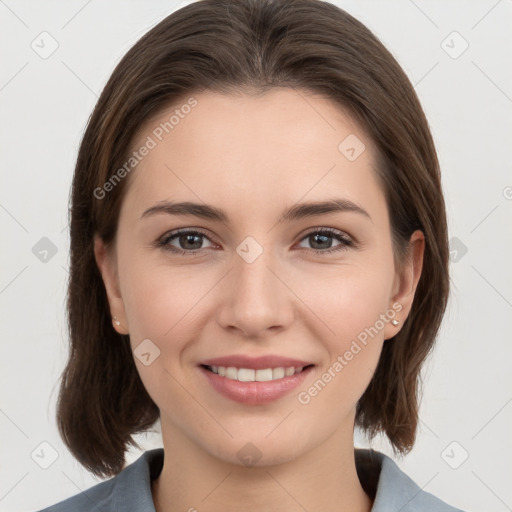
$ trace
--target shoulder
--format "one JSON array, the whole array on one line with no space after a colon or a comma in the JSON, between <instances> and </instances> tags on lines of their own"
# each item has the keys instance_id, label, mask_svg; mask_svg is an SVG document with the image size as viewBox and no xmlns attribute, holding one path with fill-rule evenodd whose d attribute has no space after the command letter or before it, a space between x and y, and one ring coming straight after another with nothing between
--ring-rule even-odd
<instances>
[{"instance_id":1,"label":"shoulder","mask_svg":"<svg viewBox=\"0 0 512 512\"><path fill-rule=\"evenodd\" d=\"M375 497L372 512L387 512L391 510L399 510L403 512L464 512L448 504L430 493L423 490L408 476L403 472L391 458L384 454L373 450L356 449L356 464L363 487L367 486Z\"/></svg>"},{"instance_id":2,"label":"shoulder","mask_svg":"<svg viewBox=\"0 0 512 512\"><path fill-rule=\"evenodd\" d=\"M151 480L157 476L161 469L163 461L163 449L154 449L144 453L134 462L125 468L118 474L109 480L100 483L78 494L58 503L39 511L40 512L111 512L115 510L123 510L123 512L154 512L154 506L151 491Z\"/></svg>"}]
</instances>

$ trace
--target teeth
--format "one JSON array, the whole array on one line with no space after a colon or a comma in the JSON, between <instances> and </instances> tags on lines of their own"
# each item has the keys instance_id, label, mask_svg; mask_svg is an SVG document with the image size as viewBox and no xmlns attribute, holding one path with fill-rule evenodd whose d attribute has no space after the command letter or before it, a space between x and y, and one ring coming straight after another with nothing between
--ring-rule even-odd
<instances>
[{"instance_id":1,"label":"teeth","mask_svg":"<svg viewBox=\"0 0 512 512\"><path fill-rule=\"evenodd\" d=\"M237 368L233 367L227 367L226 370L225 377L230 379L237 380L238 380L238 372Z\"/></svg>"},{"instance_id":2,"label":"teeth","mask_svg":"<svg viewBox=\"0 0 512 512\"><path fill-rule=\"evenodd\" d=\"M270 367L266 369L259 369L255 371L255 381L264 382L273 380L273 371Z\"/></svg>"},{"instance_id":3,"label":"teeth","mask_svg":"<svg viewBox=\"0 0 512 512\"><path fill-rule=\"evenodd\" d=\"M292 366L291 368L286 368L285 371L285 376L290 376L294 374L295 370Z\"/></svg>"},{"instance_id":4,"label":"teeth","mask_svg":"<svg viewBox=\"0 0 512 512\"><path fill-rule=\"evenodd\" d=\"M243 382L262 382L281 379L281 378L288 377L301 372L304 367L283 367L260 369L256 370L252 369L231 367L216 366L208 367L212 372L229 379L236 380Z\"/></svg>"},{"instance_id":5,"label":"teeth","mask_svg":"<svg viewBox=\"0 0 512 512\"><path fill-rule=\"evenodd\" d=\"M242 368L238 370L238 380L244 382L248 382L255 381L255 378L256 370L252 369L248 369Z\"/></svg>"},{"instance_id":6,"label":"teeth","mask_svg":"<svg viewBox=\"0 0 512 512\"><path fill-rule=\"evenodd\" d=\"M277 368L272 369L272 378L275 379L283 378L285 375L285 368L281 367Z\"/></svg>"}]
</instances>

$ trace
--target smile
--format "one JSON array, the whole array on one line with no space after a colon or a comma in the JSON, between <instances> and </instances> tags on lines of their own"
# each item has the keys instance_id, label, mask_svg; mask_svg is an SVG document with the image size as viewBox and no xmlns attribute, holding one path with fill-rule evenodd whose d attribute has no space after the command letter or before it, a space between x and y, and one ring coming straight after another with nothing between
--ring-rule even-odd
<instances>
[{"instance_id":1,"label":"smile","mask_svg":"<svg viewBox=\"0 0 512 512\"><path fill-rule=\"evenodd\" d=\"M257 369L245 368L238 368L231 366L227 367L214 365L204 365L205 368L213 373L231 380L236 380L242 382L264 382L278 380L301 373L308 366L302 367L281 367Z\"/></svg>"},{"instance_id":2,"label":"smile","mask_svg":"<svg viewBox=\"0 0 512 512\"><path fill-rule=\"evenodd\" d=\"M270 403L286 396L303 383L310 373L314 371L315 365L304 361L283 360L278 361L285 366L276 366L277 360L272 361L264 359L249 361L238 358L237 362L232 360L226 365L215 364L211 361L204 362L197 367L205 379L205 383L219 394L228 399L246 405L261 405ZM247 366L256 366L257 368L247 368Z\"/></svg>"}]
</instances>

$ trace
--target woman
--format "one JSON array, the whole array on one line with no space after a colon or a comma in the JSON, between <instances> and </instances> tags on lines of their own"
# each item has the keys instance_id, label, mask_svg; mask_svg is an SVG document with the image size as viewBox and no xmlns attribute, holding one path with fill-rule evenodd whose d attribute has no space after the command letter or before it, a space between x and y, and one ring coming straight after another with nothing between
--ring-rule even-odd
<instances>
[{"instance_id":1,"label":"woman","mask_svg":"<svg viewBox=\"0 0 512 512\"><path fill-rule=\"evenodd\" d=\"M59 395L58 422L62 437L78 461L95 475L115 477L45 510L49 511L123 510L160 512L233 510L452 511L457 510L419 488L384 453L354 448L353 435L356 424L371 436L384 432L397 453L407 453L413 446L417 427L419 371L434 343L446 305L449 290L447 227L437 156L425 116L409 80L392 56L366 27L336 6L316 0L202 0L174 12L142 37L117 65L92 114L78 154L71 199L71 256L68 308L71 348ZM126 468L125 453L135 434L149 429L159 418L164 448L147 452Z\"/></svg>"}]
</instances>

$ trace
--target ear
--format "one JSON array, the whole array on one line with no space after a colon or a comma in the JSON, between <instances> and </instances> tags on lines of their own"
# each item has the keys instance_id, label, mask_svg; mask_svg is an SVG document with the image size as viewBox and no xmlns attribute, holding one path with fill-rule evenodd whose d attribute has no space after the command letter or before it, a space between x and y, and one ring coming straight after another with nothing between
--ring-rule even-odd
<instances>
[{"instance_id":1,"label":"ear","mask_svg":"<svg viewBox=\"0 0 512 512\"><path fill-rule=\"evenodd\" d=\"M386 323L384 339L388 339L396 335L401 329L410 312L413 302L417 286L422 272L425 243L425 238L422 230L417 230L410 236L409 245L402 267L396 273L393 288L393 293L391 301L391 309L396 313L394 318L400 323L395 327L391 322Z\"/></svg>"},{"instance_id":2,"label":"ear","mask_svg":"<svg viewBox=\"0 0 512 512\"><path fill-rule=\"evenodd\" d=\"M116 331L121 334L128 334L126 317L124 305L120 291L115 254L107 247L102 239L96 234L94 237L94 253L96 262L102 276L106 291L110 308L111 316L116 318L118 322L113 322L113 326Z\"/></svg>"}]
</instances>

